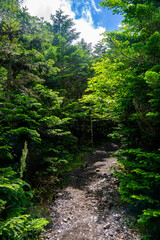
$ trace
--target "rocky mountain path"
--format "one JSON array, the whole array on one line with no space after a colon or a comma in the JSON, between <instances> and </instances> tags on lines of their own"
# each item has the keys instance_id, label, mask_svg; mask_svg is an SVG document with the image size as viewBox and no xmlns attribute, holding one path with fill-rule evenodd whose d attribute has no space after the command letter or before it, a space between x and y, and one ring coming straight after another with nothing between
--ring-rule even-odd
<instances>
[{"instance_id":1,"label":"rocky mountain path","mask_svg":"<svg viewBox=\"0 0 160 240\"><path fill-rule=\"evenodd\" d=\"M128 215L128 208L122 204L120 204L120 197L118 191L118 184L117 180L113 175L111 168L116 164L117 160L111 156L116 151L117 146L113 144L110 146L97 149L93 153L86 156L85 162L81 168L75 170L71 173L67 187L58 193L55 201L50 205L50 216L52 221L48 230L47 233L40 237L41 239L60 240L119 240L123 239L130 240L139 240L141 239L137 232L130 225L130 220L131 216Z\"/></svg>"}]
</instances>

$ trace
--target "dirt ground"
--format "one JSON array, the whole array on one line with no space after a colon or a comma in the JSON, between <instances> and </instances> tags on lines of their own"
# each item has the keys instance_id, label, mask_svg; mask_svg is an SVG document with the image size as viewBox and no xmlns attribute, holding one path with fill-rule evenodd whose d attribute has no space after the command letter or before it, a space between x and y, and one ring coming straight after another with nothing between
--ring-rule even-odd
<instances>
[{"instance_id":1,"label":"dirt ground","mask_svg":"<svg viewBox=\"0 0 160 240\"><path fill-rule=\"evenodd\" d=\"M60 240L118 240L122 239L131 240L139 240L141 239L133 228L131 228L130 217L128 214L128 208L121 203L118 191L118 184L117 179L113 176L113 172L110 168L116 164L117 160L110 156L116 151L117 147L114 143L110 145L96 150L93 153L86 156L86 160L82 167L73 171L70 175L69 181L67 187L57 193L56 199L49 207L52 221L48 230L47 233L40 237L41 239Z\"/></svg>"}]
</instances>

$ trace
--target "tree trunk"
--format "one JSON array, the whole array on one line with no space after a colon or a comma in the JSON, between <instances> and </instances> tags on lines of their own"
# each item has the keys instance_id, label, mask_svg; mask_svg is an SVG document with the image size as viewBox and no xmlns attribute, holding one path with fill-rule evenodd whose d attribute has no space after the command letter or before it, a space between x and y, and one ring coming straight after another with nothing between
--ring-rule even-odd
<instances>
[{"instance_id":1,"label":"tree trunk","mask_svg":"<svg viewBox=\"0 0 160 240\"><path fill-rule=\"evenodd\" d=\"M94 144L93 137L94 137L93 132L93 121L91 116L91 120L90 124L91 122L90 128L91 126L91 145L93 148L93 142Z\"/></svg>"}]
</instances>

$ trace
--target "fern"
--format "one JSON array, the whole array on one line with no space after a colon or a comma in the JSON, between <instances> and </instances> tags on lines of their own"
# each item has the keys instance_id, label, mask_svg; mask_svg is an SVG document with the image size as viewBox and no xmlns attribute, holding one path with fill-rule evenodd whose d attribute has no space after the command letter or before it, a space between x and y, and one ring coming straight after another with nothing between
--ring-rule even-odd
<instances>
[{"instance_id":1,"label":"fern","mask_svg":"<svg viewBox=\"0 0 160 240\"><path fill-rule=\"evenodd\" d=\"M122 168L115 174L120 180L120 191L122 199L130 203L134 203L134 205L138 206L140 214L138 218L138 223L143 227L147 228L151 234L154 232L154 234L159 231L158 227L160 223L160 198L159 193L160 187L160 173L159 175L160 167L160 154L152 152L146 152L139 148L140 149L131 149L120 151L115 155L119 158Z\"/></svg>"},{"instance_id":2,"label":"fern","mask_svg":"<svg viewBox=\"0 0 160 240\"><path fill-rule=\"evenodd\" d=\"M33 217L29 214L24 214L26 213L26 209L29 205L30 201L33 196L30 185L21 179L17 178L17 173L13 171L11 167L7 168L0 168L0 197L1 195L0 204L0 235L2 240L20 240L37 239L40 232L49 221L44 218L37 218ZM26 191L22 188L28 189L30 189Z\"/></svg>"},{"instance_id":3,"label":"fern","mask_svg":"<svg viewBox=\"0 0 160 240\"><path fill-rule=\"evenodd\" d=\"M43 218L32 218L31 215L20 215L22 216L14 217L13 218L6 220L8 221L1 222L0 233L1 239L4 240L23 240L34 239L34 240L38 239L38 236L43 229L49 222L49 221Z\"/></svg>"},{"instance_id":4,"label":"fern","mask_svg":"<svg viewBox=\"0 0 160 240\"><path fill-rule=\"evenodd\" d=\"M27 145L27 141L25 141L24 148L22 151L22 155L20 160L21 164L20 169L20 178L23 178L23 174L26 167L26 160L28 152Z\"/></svg>"}]
</instances>

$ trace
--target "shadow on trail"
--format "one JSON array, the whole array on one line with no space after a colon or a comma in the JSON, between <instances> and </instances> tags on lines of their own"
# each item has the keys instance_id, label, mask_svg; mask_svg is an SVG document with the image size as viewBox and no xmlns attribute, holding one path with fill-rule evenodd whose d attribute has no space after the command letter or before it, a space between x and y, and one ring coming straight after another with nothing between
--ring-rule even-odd
<instances>
[{"instance_id":1,"label":"shadow on trail","mask_svg":"<svg viewBox=\"0 0 160 240\"><path fill-rule=\"evenodd\" d=\"M129 211L130 207L126 208L125 204L121 202L120 195L118 188L118 183L117 179L113 177L113 171L111 171L109 165L113 166L113 158L112 156L118 148L117 144L112 144L102 148L96 150L91 154L87 155L86 160L83 166L79 169L74 170L71 174L68 185L70 187L84 191L85 189L87 198L92 198L97 200L97 209L96 213L98 214L97 224L104 221L106 222L110 215L113 209L119 209L124 210L125 217L132 215L132 211ZM89 190L89 186L95 183L98 179L103 181L104 184L98 189ZM70 197L68 192L64 192L65 200L67 195L69 200Z\"/></svg>"},{"instance_id":2,"label":"shadow on trail","mask_svg":"<svg viewBox=\"0 0 160 240\"><path fill-rule=\"evenodd\" d=\"M110 159L115 150L117 150L117 145L113 144L109 147L104 147L100 149L98 149L94 152L93 153L86 156L86 160L83 166L79 169L73 170L70 176L68 186L82 190L84 190L90 183L96 179L100 178L104 178L106 174L108 169L107 168L107 164L103 164L103 162L107 163ZM103 173L98 171L101 168L103 168L103 166L106 167L103 171ZM98 167L96 164L94 164L98 162L99 163ZM110 151L107 150L109 149Z\"/></svg>"},{"instance_id":3,"label":"shadow on trail","mask_svg":"<svg viewBox=\"0 0 160 240\"><path fill-rule=\"evenodd\" d=\"M130 226L126 227L125 219L128 215L126 206L121 204L120 195L118 191L118 180L113 176L113 172L110 168L116 163L116 159L111 156L118 149L117 145L112 144L96 150L91 154L87 155L85 158L85 162L82 167L73 171L69 175L67 186L58 193L53 204L50 208L51 212L52 225L50 225L51 232L48 232L48 236L42 239L63 240L104 240L112 239L117 240L121 239L134 240L138 240L136 233L130 231Z\"/></svg>"},{"instance_id":4,"label":"shadow on trail","mask_svg":"<svg viewBox=\"0 0 160 240\"><path fill-rule=\"evenodd\" d=\"M113 177L113 172L109 169L113 164L113 157L110 156L118 149L117 145L110 145L110 146L95 150L92 154L87 155L85 163L80 169L77 169L73 171L69 180L68 186L77 189L84 191L85 190L86 191L86 195L88 198L92 198L96 200L97 202L97 208L98 218L97 222L106 221L107 218L110 211L117 206L117 202L121 201L120 200L120 196L118 190L117 180ZM94 189L92 190L88 187L94 185L98 181L100 181L104 183L98 188L100 189Z\"/></svg>"}]
</instances>

